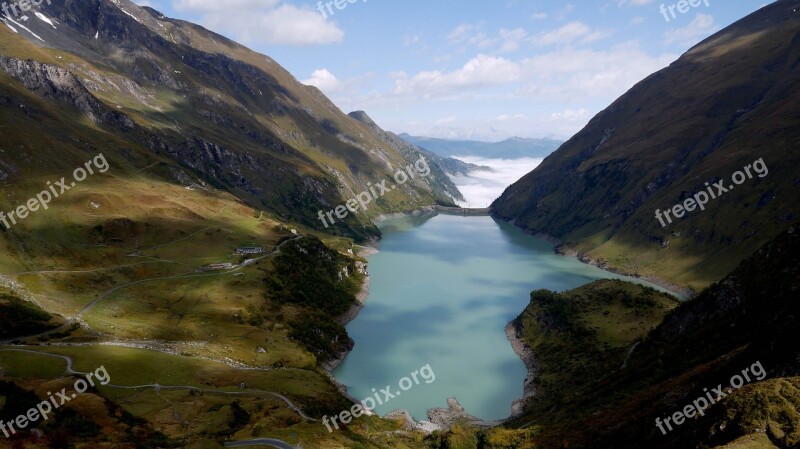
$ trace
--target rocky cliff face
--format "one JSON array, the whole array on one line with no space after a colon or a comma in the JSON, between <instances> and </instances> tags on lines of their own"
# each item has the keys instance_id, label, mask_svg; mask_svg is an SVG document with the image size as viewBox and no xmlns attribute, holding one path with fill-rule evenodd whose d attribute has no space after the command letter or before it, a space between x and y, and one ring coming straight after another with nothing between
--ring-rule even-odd
<instances>
[{"instance_id":1,"label":"rocky cliff face","mask_svg":"<svg viewBox=\"0 0 800 449\"><path fill-rule=\"evenodd\" d=\"M24 61L20 59L0 56L0 68L27 88L39 95L51 101L58 101L69 104L95 123L130 129L134 127L133 121L125 115L111 110L100 103L70 71L60 67L31 60Z\"/></svg>"},{"instance_id":2,"label":"rocky cliff face","mask_svg":"<svg viewBox=\"0 0 800 449\"><path fill-rule=\"evenodd\" d=\"M54 0L33 8L48 20L27 20L25 27L1 28L0 67L8 76L37 96L51 103L36 106L51 115L50 106L77 111L97 125L96 132L113 130L133 152L148 151L173 158L175 164L212 185L226 189L251 205L312 227L322 227L316 211L332 209L368 186L394 174L395 168L416 162L419 153L391 144L377 125L366 126L341 112L318 89L301 84L273 60L193 24L167 18L153 9L140 7L127 0ZM437 203L449 204L461 194L439 167L426 182L410 183L364 213L348 217L327 231L352 236L366 237L377 234L369 219L382 213L400 211ZM44 132L55 136L76 123L63 123L67 114L52 118L63 122ZM19 99L23 93L12 86L5 97ZM6 122L21 122L25 119L9 111ZM9 158L5 163L14 167L15 162Z\"/></svg>"}]
</instances>

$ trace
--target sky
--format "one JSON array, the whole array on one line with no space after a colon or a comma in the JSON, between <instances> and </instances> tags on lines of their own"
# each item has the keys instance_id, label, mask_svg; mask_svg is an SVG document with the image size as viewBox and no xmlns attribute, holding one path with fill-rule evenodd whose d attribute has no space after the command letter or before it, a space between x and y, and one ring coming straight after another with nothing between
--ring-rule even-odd
<instances>
[{"instance_id":1,"label":"sky","mask_svg":"<svg viewBox=\"0 0 800 449\"><path fill-rule=\"evenodd\" d=\"M343 9L315 0L135 0L137 4L150 6L171 17L192 21L275 59L303 83L318 86L344 113L364 109L383 129L423 136L496 141L512 136L570 138L593 117L640 80L665 67L698 42L771 2L763 0L694 0L679 10L677 0L586 0L560 1L522 0L368 0L338 0Z\"/></svg>"}]
</instances>

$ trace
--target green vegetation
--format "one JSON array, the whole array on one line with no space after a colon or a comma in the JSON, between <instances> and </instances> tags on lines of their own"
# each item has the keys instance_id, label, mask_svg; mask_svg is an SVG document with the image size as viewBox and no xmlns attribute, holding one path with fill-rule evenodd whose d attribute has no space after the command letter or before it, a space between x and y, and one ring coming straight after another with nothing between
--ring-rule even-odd
<instances>
[{"instance_id":1,"label":"green vegetation","mask_svg":"<svg viewBox=\"0 0 800 449\"><path fill-rule=\"evenodd\" d=\"M31 302L25 301L14 295L0 292L0 339L11 339L21 336L42 333L52 329L59 325L58 320L52 315L43 310Z\"/></svg>"},{"instance_id":2,"label":"green vegetation","mask_svg":"<svg viewBox=\"0 0 800 449\"><path fill-rule=\"evenodd\" d=\"M527 176L508 188L492 206L495 214L532 232L551 235L565 241L565 247L601 264L625 272L655 277L682 287L688 286L698 292L727 275L756 250L782 232L787 222L796 218L800 205L796 174L800 168L796 142L800 139L794 111L800 102L800 78L792 75L798 49L794 37L800 24L794 1L775 2L693 48L670 66L642 81L603 111ZM727 189L733 174L762 157L770 173L761 179L757 176L719 198L663 227L655 217L656 210L663 211L706 189L705 183L722 180Z\"/></svg>"},{"instance_id":3,"label":"green vegetation","mask_svg":"<svg viewBox=\"0 0 800 449\"><path fill-rule=\"evenodd\" d=\"M91 393L84 393L64 407L58 408L50 415L48 420L38 422L34 427L42 429L47 438L34 446L21 443L30 440L27 432L19 432L10 438L12 447L37 447L56 449L68 449L112 441L136 449L170 448L178 446L163 434L153 430L146 421L134 417L113 403L104 400ZM21 386L12 382L0 381L0 416L7 422L18 416L24 415L44 399L31 390L31 383ZM53 388L52 384L46 388ZM4 440L6 436L0 435Z\"/></svg>"},{"instance_id":4,"label":"green vegetation","mask_svg":"<svg viewBox=\"0 0 800 449\"><path fill-rule=\"evenodd\" d=\"M326 247L324 243L313 236L287 243L279 256L273 261L272 269L265 278L267 289L266 297L273 304L288 304L300 308L292 313L294 317L289 323L291 327L289 337L301 344L305 349L314 354L319 362L328 361L344 351L352 348L352 343L342 325L334 319L351 308L355 302L355 296L360 289L364 275L359 270L355 260L344 256Z\"/></svg>"},{"instance_id":5,"label":"green vegetation","mask_svg":"<svg viewBox=\"0 0 800 449\"><path fill-rule=\"evenodd\" d=\"M333 315L343 314L354 304L356 293L360 290L363 274L358 271L354 260L346 257L328 248L316 237L311 236L285 245L280 255L275 258L272 271L266 276L265 281L268 289L267 296L269 300L281 303L288 303L320 310L324 310Z\"/></svg>"},{"instance_id":6,"label":"green vegetation","mask_svg":"<svg viewBox=\"0 0 800 449\"><path fill-rule=\"evenodd\" d=\"M352 349L352 344L344 327L335 321L327 314L317 311L305 312L290 323L292 329L289 336L315 355L320 362L328 361L344 351Z\"/></svg>"},{"instance_id":7,"label":"green vegetation","mask_svg":"<svg viewBox=\"0 0 800 449\"><path fill-rule=\"evenodd\" d=\"M708 288L695 298L676 307L650 332L633 332L631 337L647 334L623 364L611 363L609 373L596 372L594 381L581 370L594 370L613 353L606 350L592 352L573 346L592 343L593 338L583 326L594 320L554 294L535 292L533 301L521 318L524 334L541 361L541 387L524 416L509 423L515 427L528 427L537 431L534 441L544 447L558 447L566 441L571 448L636 447L679 449L690 447L779 447L794 447L800 437L800 400L797 377L797 336L800 331L796 293L800 287L800 225L795 224L745 261L726 278ZM766 369L768 377L762 381L754 380L743 388L730 390L727 397L706 411L703 417L688 420L665 436L653 425L655 417L668 417L716 386L728 387L732 378L758 361ZM615 294L620 304L633 304L647 315L650 302ZM573 385L576 393L564 392L562 385ZM613 310L608 316L610 324L619 321ZM591 326L601 336L603 327ZM630 318L642 313L626 313ZM561 340L572 343L558 346Z\"/></svg>"},{"instance_id":8,"label":"green vegetation","mask_svg":"<svg viewBox=\"0 0 800 449\"><path fill-rule=\"evenodd\" d=\"M659 324L665 315L679 304L675 298L649 287L617 280L599 280L585 286L561 293L542 290L531 292L531 303L515 322L524 341L534 351L539 368L535 381L537 393L528 414L519 420L538 418L542 421L548 421L570 410L555 412L551 411L573 398L582 396L597 381L614 373L622 367L633 345L645 337L650 330Z\"/></svg>"},{"instance_id":9,"label":"green vegetation","mask_svg":"<svg viewBox=\"0 0 800 449\"><path fill-rule=\"evenodd\" d=\"M304 419L294 406L315 418L348 408L349 402L318 367L351 344L335 317L348 310L362 281L359 260L343 255L353 242L379 234L370 217L450 201L445 193L453 186L437 166L429 180L406 184L328 231L323 245L317 211L331 208L413 160L417 150L398 147L363 119L347 118L316 89L304 86L270 59L188 23L147 17L141 26L106 1L96 8L62 10L61 39L44 48L0 26L0 54L63 68L76 75L50 80L53 69L26 62L25 76L45 89L27 89L20 80L0 71L0 125L3 174L0 210L10 210L102 150L111 165L107 173L94 175L43 210L0 232L0 274L9 291L0 295L0 337L23 340L31 351L71 356L79 372L105 366L114 383L82 394L45 424L47 440L34 444L27 433L11 444L27 447L221 448L224 440L271 437L319 449L526 449L538 447L620 447L633 440L641 447L690 447L686 442L743 447L742 438L786 448L798 444L798 385L794 377L755 384L732 395L701 422L688 423L668 439L652 440L651 416L664 415L759 357L771 373L796 373L798 246L790 237L744 265L741 270L670 314L653 333L675 301L648 289L607 280L565 293L537 292L517 324L539 358L538 396L514 428L477 429L461 426L429 436L402 430L400 423L366 416L330 435L320 423ZM797 77L791 77L798 16L782 12L787 1L765 7L755 19L702 46L610 108L498 203L497 212L535 229L564 237L570 246L602 263L700 288L720 278L794 216L795 194ZM1 349L1 416L22 414L47 392L72 387L62 359ZM653 210L674 204L700 180L727 175L761 156L773 172L665 230L654 227ZM244 241L277 251L247 265L216 272L198 272L197 267L217 262L244 262L231 252ZM117 44L95 46L75 24L100 26L126 48L143 48L134 64L120 63ZM31 338L77 315L85 326ZM76 55L53 47L94 49ZM55 90L55 98L34 93ZM680 115L683 130L671 126Z\"/></svg>"}]
</instances>

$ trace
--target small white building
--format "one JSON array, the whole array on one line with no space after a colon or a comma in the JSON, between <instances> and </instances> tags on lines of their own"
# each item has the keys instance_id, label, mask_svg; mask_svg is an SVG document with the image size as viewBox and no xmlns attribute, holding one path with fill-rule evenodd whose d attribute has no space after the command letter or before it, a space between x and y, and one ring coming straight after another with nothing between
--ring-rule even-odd
<instances>
[{"instance_id":1,"label":"small white building","mask_svg":"<svg viewBox=\"0 0 800 449\"><path fill-rule=\"evenodd\" d=\"M214 264L210 264L202 268L205 269L203 270L210 271L228 269L233 268L233 264L231 263L218 263Z\"/></svg>"},{"instance_id":2,"label":"small white building","mask_svg":"<svg viewBox=\"0 0 800 449\"><path fill-rule=\"evenodd\" d=\"M240 247L236 249L236 254L239 255L243 255L260 254L265 252L263 251L265 251L263 247Z\"/></svg>"}]
</instances>

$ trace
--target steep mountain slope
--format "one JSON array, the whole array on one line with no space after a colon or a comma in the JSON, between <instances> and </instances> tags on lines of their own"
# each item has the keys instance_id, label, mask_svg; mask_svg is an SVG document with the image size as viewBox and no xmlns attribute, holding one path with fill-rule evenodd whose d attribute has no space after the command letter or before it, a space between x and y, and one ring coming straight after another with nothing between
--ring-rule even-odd
<instances>
[{"instance_id":1,"label":"steep mountain slope","mask_svg":"<svg viewBox=\"0 0 800 449\"><path fill-rule=\"evenodd\" d=\"M58 0L35 7L41 16L2 19L8 24L0 32L3 71L17 82L48 99L61 101L79 109L83 115L60 116L60 120L82 121L87 118L103 131L111 129L134 150L166 155L212 184L227 190L254 206L311 226L322 227L316 212L333 208L423 156L417 150L402 154L387 144L372 129L340 112L318 89L301 84L273 60L193 24L170 19L149 8L141 8L126 0ZM367 220L381 213L437 203L450 204L458 189L444 176L417 179L391 192L362 214L352 214L334 229L345 235L369 236L378 232ZM12 127L25 120L23 110L10 110L2 123ZM58 127L41 129L40 138L59 135ZM8 154L4 162L14 168L22 165ZM4 89L17 83L4 82ZM435 164L431 171L442 174ZM4 93L15 104L12 93Z\"/></svg>"},{"instance_id":2,"label":"steep mountain slope","mask_svg":"<svg viewBox=\"0 0 800 449\"><path fill-rule=\"evenodd\" d=\"M800 354L797 294L800 290L800 223L796 224L744 261L733 273L667 315L663 322L634 347L624 365L586 378L585 373L569 374L569 370L541 373L547 379L562 375L571 387L563 401L545 411L535 400L530 414L519 419L516 424L532 423L545 429L538 438L543 447L559 447L567 440L570 447L665 448L719 447L729 444L739 448L744 441L758 442L763 447L791 448L800 444ZM552 340L553 321L539 313L541 300L534 298L522 318L522 332L533 346ZM726 396L711 396L720 401L709 405L702 416L660 430L655 419L669 417L720 385ZM605 361L603 352L596 352L581 362L590 365ZM753 369L745 377L742 370ZM587 351L580 346L570 350Z\"/></svg>"},{"instance_id":3,"label":"steep mountain slope","mask_svg":"<svg viewBox=\"0 0 800 449\"><path fill-rule=\"evenodd\" d=\"M699 44L668 67L648 77L591 120L589 124L534 170L509 188L492 206L495 214L530 231L558 237L566 243L565 251L575 250L585 258L622 271L656 277L698 290L729 273L738 263L784 229L800 212L798 143L800 130L797 126L800 105L800 0L781 0L768 5ZM703 211L696 209L662 226L655 213L670 209L721 181L721 187L730 190L734 173L747 167L751 175L733 190L707 202ZM762 160L768 174L757 175L752 167L756 160Z\"/></svg>"},{"instance_id":4,"label":"steep mountain slope","mask_svg":"<svg viewBox=\"0 0 800 449\"><path fill-rule=\"evenodd\" d=\"M462 140L452 140L436 138L414 136L404 133L399 135L403 140L445 157L454 155L465 156L475 156L489 158L512 159L527 157L532 158L546 157L558 148L564 142L547 138L535 139L514 137L498 142L485 142Z\"/></svg>"},{"instance_id":5,"label":"steep mountain slope","mask_svg":"<svg viewBox=\"0 0 800 449\"><path fill-rule=\"evenodd\" d=\"M393 133L382 130L364 111L355 111L347 115L366 125L388 145L405 155L412 158L417 154L421 152L426 158L442 169L443 173L434 172L432 175L435 181L445 186L449 185L442 175L446 173L452 175L465 175L472 170L490 170L488 167L471 164L447 157L444 157L409 143ZM447 193L456 199L464 201L464 199L460 192L456 189L447 189Z\"/></svg>"},{"instance_id":6,"label":"steep mountain slope","mask_svg":"<svg viewBox=\"0 0 800 449\"><path fill-rule=\"evenodd\" d=\"M316 211L330 209L425 157L419 149L391 147L374 129L342 113L316 89L300 84L274 61L194 25L169 19L124 0L56 0L34 8L38 14L3 17L0 35L0 223L0 315L15 322L0 339L0 413L5 423L57 386L69 389L77 375L64 374L68 360L77 372L106 367L113 381L77 397L68 409L39 426L45 435L36 441L29 428L0 443L28 447L104 446L222 448L225 441L274 436L308 448L314 445L375 447L359 428L329 435L318 419L352 406L319 364L339 349L327 337L349 340L335 319L341 306L354 302L364 268L352 240L378 235L370 217L437 203L450 204L458 191L432 160L430 176L417 176L334 227L323 230ZM297 274L293 286L314 283L316 304L266 281L277 272ZM63 182L62 191L45 208L19 213L34 198ZM400 425L374 417L364 417L371 431L394 433ZM421 448L421 435L411 433L395 437L395 447ZM259 254L239 255L237 247L261 247ZM82 181L77 167L95 167Z\"/></svg>"}]
</instances>

